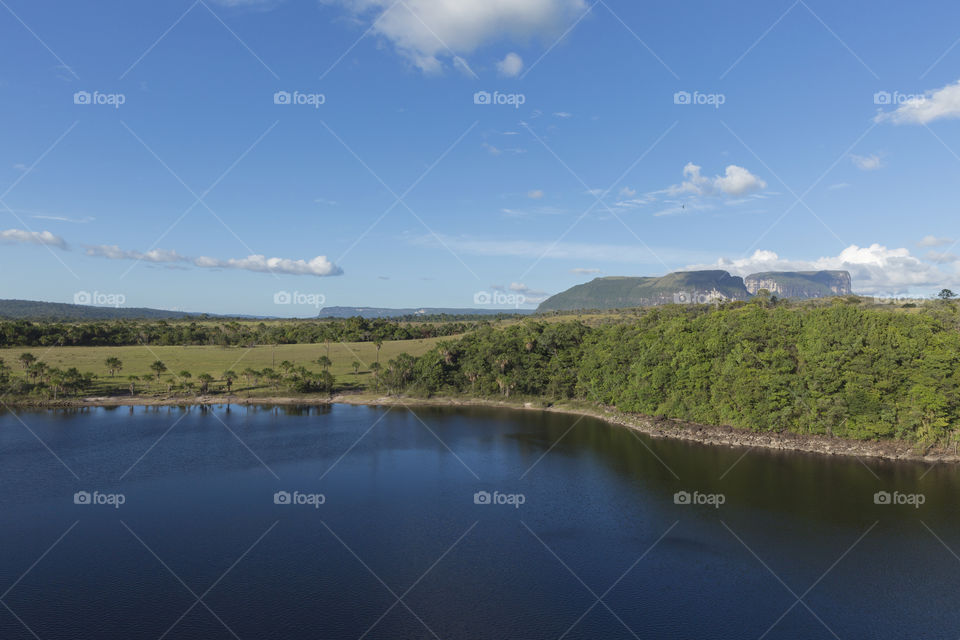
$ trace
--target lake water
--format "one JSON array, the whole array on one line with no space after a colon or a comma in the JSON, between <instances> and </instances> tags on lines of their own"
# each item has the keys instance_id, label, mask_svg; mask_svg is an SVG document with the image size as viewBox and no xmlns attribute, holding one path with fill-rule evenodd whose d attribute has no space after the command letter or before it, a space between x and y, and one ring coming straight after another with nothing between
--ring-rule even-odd
<instances>
[{"instance_id":1,"label":"lake water","mask_svg":"<svg viewBox=\"0 0 960 640\"><path fill-rule=\"evenodd\" d=\"M333 407L329 408L130 408L0 413L0 635L1 639L170 638L443 638L955 638L960 636L960 516L957 505L960 476L955 468L719 448L653 439L590 418L492 409ZM902 504L875 504L875 493L883 491Z\"/></svg>"}]
</instances>

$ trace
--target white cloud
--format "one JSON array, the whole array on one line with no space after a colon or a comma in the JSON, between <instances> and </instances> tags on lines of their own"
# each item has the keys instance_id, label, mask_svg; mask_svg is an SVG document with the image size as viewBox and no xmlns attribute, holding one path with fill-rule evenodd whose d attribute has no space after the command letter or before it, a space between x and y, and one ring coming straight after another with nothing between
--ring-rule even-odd
<instances>
[{"instance_id":1,"label":"white cloud","mask_svg":"<svg viewBox=\"0 0 960 640\"><path fill-rule=\"evenodd\" d=\"M156 249L145 253L136 251L124 250L115 245L98 245L86 247L86 254L90 256L121 260L136 260L153 263L170 264L184 263L203 268L235 269L263 273L271 273L297 275L328 276L342 275L343 271L324 256L319 256L308 261L282 258L268 258L262 255L252 255L245 258L223 260L205 256L194 258L188 257L171 250Z\"/></svg>"},{"instance_id":2,"label":"white cloud","mask_svg":"<svg viewBox=\"0 0 960 640\"><path fill-rule=\"evenodd\" d=\"M497 63L497 69L500 75L508 77L517 77L522 71L524 67L524 63L522 57L515 53L511 52L506 55L505 58Z\"/></svg>"},{"instance_id":3,"label":"white cloud","mask_svg":"<svg viewBox=\"0 0 960 640\"><path fill-rule=\"evenodd\" d=\"M883 164L881 156L877 154L873 154L865 156L851 154L850 159L856 167L864 171L872 171L877 170L883 167Z\"/></svg>"},{"instance_id":4,"label":"white cloud","mask_svg":"<svg viewBox=\"0 0 960 640\"><path fill-rule=\"evenodd\" d=\"M0 243L36 244L54 246L62 249L66 249L67 245L63 238L55 235L48 231L36 232L17 229L0 231Z\"/></svg>"},{"instance_id":5,"label":"white cloud","mask_svg":"<svg viewBox=\"0 0 960 640\"><path fill-rule=\"evenodd\" d=\"M369 18L372 22L372 31L390 41L398 52L425 73L436 73L444 69L442 59L470 54L482 46L496 40L510 39L523 42L534 36L550 36L561 33L586 7L584 0L407 0L398 3L393 0L323 0L328 3L344 5L355 13Z\"/></svg>"},{"instance_id":6,"label":"white cloud","mask_svg":"<svg viewBox=\"0 0 960 640\"><path fill-rule=\"evenodd\" d=\"M570 270L570 274L581 275L593 275L602 273L602 269L590 268L574 268Z\"/></svg>"},{"instance_id":7,"label":"white cloud","mask_svg":"<svg viewBox=\"0 0 960 640\"><path fill-rule=\"evenodd\" d=\"M920 124L924 125L939 119L953 119L960 118L960 81L935 90L928 91L922 96L913 97L897 107L894 111L879 113L875 118L875 122L890 122L894 124Z\"/></svg>"},{"instance_id":8,"label":"white cloud","mask_svg":"<svg viewBox=\"0 0 960 640\"><path fill-rule=\"evenodd\" d=\"M838 190L845 189L851 186L849 183L842 182L844 183L839 183L833 184L827 187L828 190Z\"/></svg>"},{"instance_id":9,"label":"white cloud","mask_svg":"<svg viewBox=\"0 0 960 640\"><path fill-rule=\"evenodd\" d=\"M566 119L570 118L574 115L573 114L568 112L564 112L560 111L562 112L554 112L553 114L554 116L559 118Z\"/></svg>"},{"instance_id":10,"label":"white cloud","mask_svg":"<svg viewBox=\"0 0 960 640\"><path fill-rule=\"evenodd\" d=\"M734 196L740 196L766 189L767 183L746 169L736 165L730 165L726 167L724 175L709 178L701 174L702 167L689 162L683 169L683 174L686 179L680 184L669 187L665 192L671 195L679 195L685 193L707 196L724 194Z\"/></svg>"},{"instance_id":11,"label":"white cloud","mask_svg":"<svg viewBox=\"0 0 960 640\"><path fill-rule=\"evenodd\" d=\"M620 190L619 195L625 198L633 198L637 194L636 190L625 186Z\"/></svg>"},{"instance_id":12,"label":"white cloud","mask_svg":"<svg viewBox=\"0 0 960 640\"><path fill-rule=\"evenodd\" d=\"M540 199L544 197L544 193L541 189L536 189L528 192L527 197L533 199Z\"/></svg>"},{"instance_id":13,"label":"white cloud","mask_svg":"<svg viewBox=\"0 0 960 640\"><path fill-rule=\"evenodd\" d=\"M927 248L943 246L953 243L954 239L943 237L938 237L931 235L927 235L918 242L918 246Z\"/></svg>"},{"instance_id":14,"label":"white cloud","mask_svg":"<svg viewBox=\"0 0 960 640\"><path fill-rule=\"evenodd\" d=\"M761 190L767 187L766 182L751 173L745 168L734 165L727 166L723 177L718 177L714 179L714 187L729 195L735 196L739 196Z\"/></svg>"},{"instance_id":15,"label":"white cloud","mask_svg":"<svg viewBox=\"0 0 960 640\"><path fill-rule=\"evenodd\" d=\"M88 224L96 219L88 215L82 218L71 218L66 216L62 216L41 214L30 215L31 218L35 219L80 224Z\"/></svg>"},{"instance_id":16,"label":"white cloud","mask_svg":"<svg viewBox=\"0 0 960 640\"><path fill-rule=\"evenodd\" d=\"M946 286L954 286L960 279L955 271L946 271L911 254L909 250L904 248L889 249L879 244L873 244L868 247L850 246L843 250L838 256L822 257L815 260L791 260L781 258L772 251L758 250L751 257L731 260L723 258L712 264L690 265L687 269L724 269L735 275L744 276L755 272L772 271L821 270L848 270L851 274L854 292L877 295L898 295Z\"/></svg>"}]
</instances>

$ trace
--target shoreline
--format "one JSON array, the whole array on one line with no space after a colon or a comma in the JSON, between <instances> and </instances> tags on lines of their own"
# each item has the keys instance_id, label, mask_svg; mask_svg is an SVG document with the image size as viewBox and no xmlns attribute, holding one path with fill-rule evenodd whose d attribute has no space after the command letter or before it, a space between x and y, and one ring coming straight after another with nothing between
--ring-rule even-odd
<instances>
[{"instance_id":1,"label":"shoreline","mask_svg":"<svg viewBox=\"0 0 960 640\"><path fill-rule=\"evenodd\" d=\"M218 405L327 406L337 404L360 406L445 407L482 407L567 414L582 417L589 417L634 430L654 438L667 438L707 445L816 454L826 456L839 456L928 463L959 463L960 455L947 450L928 448L922 452L908 442L890 440L878 441L852 440L823 435L804 435L792 433L758 432L727 426L705 425L678 420L626 413L610 407L586 407L484 399L440 397L429 398L382 396L375 394L340 394L330 397L324 395L296 397L282 396L249 397L233 396L210 396L157 398L137 396L93 397L52 402L10 404L11 409L35 409L39 410L137 406L207 406Z\"/></svg>"}]
</instances>

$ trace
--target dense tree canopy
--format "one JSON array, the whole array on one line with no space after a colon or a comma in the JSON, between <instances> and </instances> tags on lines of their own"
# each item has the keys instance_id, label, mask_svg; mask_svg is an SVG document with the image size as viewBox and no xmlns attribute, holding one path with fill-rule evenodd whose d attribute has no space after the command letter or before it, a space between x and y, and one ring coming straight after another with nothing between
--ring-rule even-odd
<instances>
[{"instance_id":1,"label":"dense tree canopy","mask_svg":"<svg viewBox=\"0 0 960 640\"><path fill-rule=\"evenodd\" d=\"M443 343L411 364L395 361L387 363L382 378L391 390L468 393L489 396L538 396L553 399L576 398L613 405L625 411L664 416L708 424L731 425L750 429L825 434L862 439L900 438L932 443L956 440L960 424L960 333L957 329L955 309L936 308L924 314L865 309L839 301L831 307L786 308L761 302L711 310L666 305L628 322L590 328L578 322L547 324L531 320L500 330L485 328L456 341Z\"/></svg>"}]
</instances>

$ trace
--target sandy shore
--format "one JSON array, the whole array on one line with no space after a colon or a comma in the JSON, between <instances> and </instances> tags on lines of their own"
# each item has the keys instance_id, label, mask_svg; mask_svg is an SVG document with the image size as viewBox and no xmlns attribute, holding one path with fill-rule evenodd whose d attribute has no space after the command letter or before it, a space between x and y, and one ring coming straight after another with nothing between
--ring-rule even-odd
<instances>
[{"instance_id":1,"label":"sandy shore","mask_svg":"<svg viewBox=\"0 0 960 640\"><path fill-rule=\"evenodd\" d=\"M801 435L790 433L762 433L726 426L704 425L622 412L610 407L593 406L547 405L530 402L516 402L463 398L428 398L382 396L371 394L342 394L331 397L324 395L289 397L280 396L246 397L226 395L164 398L129 396L93 397L52 402L17 405L17 408L54 409L65 408L136 406L246 405L319 406L334 404L417 407L422 406L476 406L559 413L594 418L632 429L652 437L679 439L708 445L765 449L892 460L953 463L960 462L960 456L956 452L929 448L921 450L909 443L889 440L879 442L852 440L820 435Z\"/></svg>"}]
</instances>

